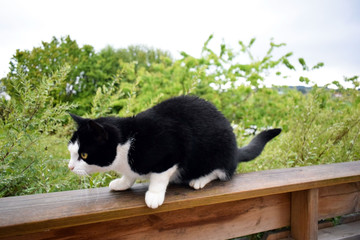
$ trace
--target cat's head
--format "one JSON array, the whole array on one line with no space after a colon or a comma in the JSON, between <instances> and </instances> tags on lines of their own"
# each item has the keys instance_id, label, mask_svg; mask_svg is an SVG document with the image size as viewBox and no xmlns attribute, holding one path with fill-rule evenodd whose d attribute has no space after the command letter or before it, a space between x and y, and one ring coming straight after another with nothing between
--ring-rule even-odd
<instances>
[{"instance_id":1,"label":"cat's head","mask_svg":"<svg viewBox=\"0 0 360 240\"><path fill-rule=\"evenodd\" d=\"M70 153L71 158L68 165L69 169L75 173L81 175L87 175L96 172L108 171L107 167L111 165L115 158L116 154L116 146L112 132L111 127L101 123L97 120L82 118L76 115L70 114L71 116L77 124L78 128L74 133L68 145L68 149Z\"/></svg>"}]
</instances>

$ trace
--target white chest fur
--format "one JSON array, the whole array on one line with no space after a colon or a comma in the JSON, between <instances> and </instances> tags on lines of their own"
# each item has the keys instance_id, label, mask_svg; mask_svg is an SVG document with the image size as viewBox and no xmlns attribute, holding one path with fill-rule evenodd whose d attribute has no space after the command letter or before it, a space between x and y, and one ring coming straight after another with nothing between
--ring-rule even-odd
<instances>
[{"instance_id":1,"label":"white chest fur","mask_svg":"<svg viewBox=\"0 0 360 240\"><path fill-rule=\"evenodd\" d=\"M123 145L119 144L117 147L117 153L114 162L108 167L112 168L109 170L113 170L127 176L131 177L140 178L144 177L132 171L130 166L129 163L128 155L131 145L131 139L124 144Z\"/></svg>"}]
</instances>

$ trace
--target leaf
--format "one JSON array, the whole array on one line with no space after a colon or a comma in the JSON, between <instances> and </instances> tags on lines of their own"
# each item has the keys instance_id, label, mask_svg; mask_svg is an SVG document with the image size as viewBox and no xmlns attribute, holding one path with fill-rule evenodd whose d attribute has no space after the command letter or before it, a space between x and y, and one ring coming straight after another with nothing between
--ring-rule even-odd
<instances>
[{"instance_id":1,"label":"leaf","mask_svg":"<svg viewBox=\"0 0 360 240\"><path fill-rule=\"evenodd\" d=\"M310 80L310 79L306 77L300 76L299 81L304 83L309 84Z\"/></svg>"},{"instance_id":2,"label":"leaf","mask_svg":"<svg viewBox=\"0 0 360 240\"><path fill-rule=\"evenodd\" d=\"M307 65L306 64L304 59L303 58L299 58L298 60L300 64L301 64L304 71L307 71L308 69Z\"/></svg>"},{"instance_id":3,"label":"leaf","mask_svg":"<svg viewBox=\"0 0 360 240\"><path fill-rule=\"evenodd\" d=\"M179 53L185 58L189 56L186 52L182 51Z\"/></svg>"},{"instance_id":4,"label":"leaf","mask_svg":"<svg viewBox=\"0 0 360 240\"><path fill-rule=\"evenodd\" d=\"M254 43L256 39L257 38L252 38L250 41L249 45L248 46L249 49Z\"/></svg>"},{"instance_id":5,"label":"leaf","mask_svg":"<svg viewBox=\"0 0 360 240\"><path fill-rule=\"evenodd\" d=\"M284 65L289 69L291 70L295 70L295 67L285 58L282 59Z\"/></svg>"},{"instance_id":6,"label":"leaf","mask_svg":"<svg viewBox=\"0 0 360 240\"><path fill-rule=\"evenodd\" d=\"M317 69L318 69L324 66L324 64L325 63L321 62L312 67L312 70Z\"/></svg>"},{"instance_id":7,"label":"leaf","mask_svg":"<svg viewBox=\"0 0 360 240\"><path fill-rule=\"evenodd\" d=\"M208 49L208 45L212 38L213 38L213 34L211 34L205 42L203 46L202 52L209 50Z\"/></svg>"},{"instance_id":8,"label":"leaf","mask_svg":"<svg viewBox=\"0 0 360 240\"><path fill-rule=\"evenodd\" d=\"M283 46L287 46L286 45L285 43L276 44L272 42L270 43L271 47L274 47L278 48Z\"/></svg>"},{"instance_id":9,"label":"leaf","mask_svg":"<svg viewBox=\"0 0 360 240\"><path fill-rule=\"evenodd\" d=\"M220 57L221 58L226 51L226 45L225 44L221 44L221 48Z\"/></svg>"},{"instance_id":10,"label":"leaf","mask_svg":"<svg viewBox=\"0 0 360 240\"><path fill-rule=\"evenodd\" d=\"M293 52L290 52L286 54L285 57L289 57L293 55Z\"/></svg>"},{"instance_id":11,"label":"leaf","mask_svg":"<svg viewBox=\"0 0 360 240\"><path fill-rule=\"evenodd\" d=\"M247 48L243 42L241 41L238 42L241 47L241 51L244 52L245 52Z\"/></svg>"}]
</instances>

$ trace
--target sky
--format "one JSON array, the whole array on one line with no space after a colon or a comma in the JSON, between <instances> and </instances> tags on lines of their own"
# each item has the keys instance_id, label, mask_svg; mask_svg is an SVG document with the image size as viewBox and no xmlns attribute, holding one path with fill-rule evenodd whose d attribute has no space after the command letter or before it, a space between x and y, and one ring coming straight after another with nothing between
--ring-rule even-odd
<instances>
[{"instance_id":1,"label":"sky","mask_svg":"<svg viewBox=\"0 0 360 240\"><path fill-rule=\"evenodd\" d=\"M180 52L183 51L196 57L200 56L203 44L212 33L214 37L210 46L215 50L220 49L220 44L224 43L235 49L239 48L238 41L249 42L251 38L257 38L253 48L255 58L260 58L267 52L271 38L276 43L286 43L287 45L278 51L279 55L289 52L295 53L290 59L300 71L288 72L289 78L282 80L276 79L269 75L265 80L265 84L290 85L299 85L298 79L300 75L308 77L317 84L321 85L334 81L360 74L360 1L354 0L275 0L271 1L261 0L244 1L238 0L190 0L134 0L128 1L116 0L64 0L60 1L48 0L0 0L0 78L6 76L9 68L9 62L17 49L26 50L41 46L41 41L50 42L53 36L60 38L68 35L80 45L87 44L91 45L98 51L109 45L115 48L119 48L140 44L169 51L176 58L180 58ZM301 68L297 61L301 56L310 67L322 61L325 65L323 68L309 72L300 72Z\"/></svg>"}]
</instances>

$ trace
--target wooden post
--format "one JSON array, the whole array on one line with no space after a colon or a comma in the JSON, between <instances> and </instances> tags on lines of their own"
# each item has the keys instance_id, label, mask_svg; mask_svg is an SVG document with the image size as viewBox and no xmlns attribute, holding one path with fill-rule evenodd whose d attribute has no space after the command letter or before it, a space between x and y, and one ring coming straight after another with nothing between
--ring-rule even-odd
<instances>
[{"instance_id":1,"label":"wooden post","mask_svg":"<svg viewBox=\"0 0 360 240\"><path fill-rule=\"evenodd\" d=\"M293 192L291 198L291 235L293 239L300 240L306 239L311 240L316 240L318 235L318 199L319 193L318 189L308 189L310 190L299 191Z\"/></svg>"}]
</instances>

